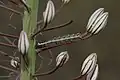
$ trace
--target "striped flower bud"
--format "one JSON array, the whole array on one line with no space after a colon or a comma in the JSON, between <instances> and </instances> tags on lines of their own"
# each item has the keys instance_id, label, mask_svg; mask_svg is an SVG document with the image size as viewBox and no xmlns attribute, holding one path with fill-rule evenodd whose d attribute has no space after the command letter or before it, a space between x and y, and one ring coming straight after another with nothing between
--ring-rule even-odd
<instances>
[{"instance_id":1,"label":"striped flower bud","mask_svg":"<svg viewBox=\"0 0 120 80\"><path fill-rule=\"evenodd\" d=\"M62 0L63 3L66 4L70 2L70 0Z\"/></svg>"},{"instance_id":2,"label":"striped flower bud","mask_svg":"<svg viewBox=\"0 0 120 80\"><path fill-rule=\"evenodd\" d=\"M56 66L60 66L61 67L68 61L69 57L68 53L69 52L65 51L63 52L62 52L57 56L56 61L56 63L57 61Z\"/></svg>"},{"instance_id":3,"label":"striped flower bud","mask_svg":"<svg viewBox=\"0 0 120 80\"><path fill-rule=\"evenodd\" d=\"M19 52L21 52L24 56L28 51L29 46L29 42L26 32L22 31L21 31L20 36L18 42L18 48Z\"/></svg>"},{"instance_id":4,"label":"striped flower bud","mask_svg":"<svg viewBox=\"0 0 120 80\"><path fill-rule=\"evenodd\" d=\"M19 67L19 64L17 60L15 60L20 58L16 57L15 59L11 59L10 63L12 67L17 68Z\"/></svg>"},{"instance_id":5,"label":"striped flower bud","mask_svg":"<svg viewBox=\"0 0 120 80\"><path fill-rule=\"evenodd\" d=\"M108 16L108 12L104 12L104 8L100 8L94 12L91 16L88 22L87 27L87 31L93 34L97 34L99 31L105 27L107 22Z\"/></svg>"},{"instance_id":6,"label":"striped flower bud","mask_svg":"<svg viewBox=\"0 0 120 80\"><path fill-rule=\"evenodd\" d=\"M85 60L82 65L81 74L82 75L88 74L95 66L97 61L97 57L96 53L93 53L89 55Z\"/></svg>"},{"instance_id":7,"label":"striped flower bud","mask_svg":"<svg viewBox=\"0 0 120 80\"><path fill-rule=\"evenodd\" d=\"M55 7L52 1L50 0L49 0L47 4L46 9L43 13L44 23L47 24L45 23L50 23L53 19L55 15Z\"/></svg>"},{"instance_id":8,"label":"striped flower bud","mask_svg":"<svg viewBox=\"0 0 120 80\"><path fill-rule=\"evenodd\" d=\"M99 68L97 63L95 67L90 73L89 72L86 78L86 80L96 80L98 76Z\"/></svg>"}]
</instances>

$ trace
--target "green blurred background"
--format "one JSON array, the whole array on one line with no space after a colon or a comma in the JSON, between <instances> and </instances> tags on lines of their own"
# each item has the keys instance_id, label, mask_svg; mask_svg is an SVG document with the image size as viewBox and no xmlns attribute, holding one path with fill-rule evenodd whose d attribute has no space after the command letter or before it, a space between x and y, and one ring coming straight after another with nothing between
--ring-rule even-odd
<instances>
[{"instance_id":1,"label":"green blurred background","mask_svg":"<svg viewBox=\"0 0 120 80\"><path fill-rule=\"evenodd\" d=\"M48 54L48 50L40 54L44 59L41 71L39 72L45 72L52 69L55 65L55 57L61 52L66 50L69 52L70 58L68 62L61 68L57 71L51 75L42 77L40 77L40 80L70 80L74 77L78 76L80 72L81 66L81 65L84 60L89 54L94 52L97 53L98 57L98 63L100 68L98 80L119 80L120 78L120 48L119 50L120 44L120 36L119 38L120 32L120 6L120 0L71 0L70 3L65 6L61 10L54 20L49 26L50 27L61 24L68 21L72 19L75 22L73 23L67 27L60 29L48 32L43 33L43 35L38 37L38 41L46 41L53 38L55 36L59 36L80 32L84 32L88 21L88 19L95 10L101 7L105 8L105 11L108 11L109 13L108 23L106 27L99 34L92 37L86 40L82 41L78 41L78 42L73 44L52 49L53 57L53 61L51 65L48 65L48 64L50 60L50 54ZM10 13L10 12L1 8L0 9L0 31L6 33L12 34L19 35L19 33L22 28L22 20L20 16L16 15L13 16L11 20L9 19ZM40 0L39 14L38 20L42 19L42 13L48 0ZM0 45L0 50L7 52L9 55L13 55L13 49L1 46ZM0 57L1 59L0 64L10 66L10 63L2 60L9 60L8 58L1 56ZM61 0L53 0L57 9L59 8L61 4ZM0 68L0 75L7 75L10 73L9 72ZM7 26L10 23L15 26L16 26L16 29ZM3 38L2 36L0 39L1 42L6 42ZM40 59L37 59L37 63L41 63ZM9 80L7 79L0 79L1 80ZM8 0L4 1L7 2L7 1Z\"/></svg>"}]
</instances>

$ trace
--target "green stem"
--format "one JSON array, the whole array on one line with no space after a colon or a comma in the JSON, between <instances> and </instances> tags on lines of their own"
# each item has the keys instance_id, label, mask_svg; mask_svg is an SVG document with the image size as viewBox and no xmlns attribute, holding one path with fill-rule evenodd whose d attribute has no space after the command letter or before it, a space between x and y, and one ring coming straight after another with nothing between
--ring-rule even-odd
<instances>
[{"instance_id":1,"label":"green stem","mask_svg":"<svg viewBox=\"0 0 120 80\"><path fill-rule=\"evenodd\" d=\"M26 10L24 13L23 22L23 30L27 33L29 40L29 45L30 43L29 48L29 50L26 56L28 60L28 66L26 66L24 61L22 57L21 58L21 75L20 80L34 80L32 77L32 76L35 72L36 55L35 48L35 41L33 38L31 41L31 35L34 31L36 27L37 21L37 16L38 10L39 0L27 0L27 3L31 9L31 11L29 14Z\"/></svg>"}]
</instances>

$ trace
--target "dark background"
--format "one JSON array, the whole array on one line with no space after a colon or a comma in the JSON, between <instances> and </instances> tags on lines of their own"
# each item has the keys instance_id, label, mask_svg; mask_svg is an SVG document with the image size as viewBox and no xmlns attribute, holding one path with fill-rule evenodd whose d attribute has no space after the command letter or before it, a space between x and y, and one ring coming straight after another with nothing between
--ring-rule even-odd
<instances>
[{"instance_id":1,"label":"dark background","mask_svg":"<svg viewBox=\"0 0 120 80\"><path fill-rule=\"evenodd\" d=\"M91 14L97 9L101 7L105 8L106 9L104 10L109 12L108 24L107 25L99 34L92 37L86 40L82 41L78 41L77 43L52 49L53 57L53 61L52 65L49 66L48 64L50 60L50 54L48 54L48 51L41 53L41 56L43 56L44 60L41 72L45 72L52 69L55 65L55 57L61 52L66 50L69 52L70 58L68 62L61 68L57 71L51 75L42 77L40 77L40 80L70 80L74 77L78 76L80 72L81 66L81 65L84 60L89 54L94 52L97 53L98 57L98 61L99 67L100 67L98 80L119 80L120 78L120 52L120 45L119 43L120 39L119 35L120 35L120 10L119 11L120 5L120 1L118 0L71 0L71 2L65 6L61 10L57 15L53 22L51 23L49 27L53 27L52 26L61 24L68 21L72 19L75 22L73 23L67 27L60 29L48 32L43 33L43 36L40 36L38 40L42 41L46 41L53 38L55 36L60 36L64 35L69 34L80 32L84 32L87 24L87 22ZM9 19L10 13L10 12L1 8L0 9L0 31L6 33L12 34L19 35L19 33L22 28L22 24L21 17L17 15L14 15L11 20ZM40 3L39 14L38 20L42 19L42 12L44 11L47 0L40 0ZM13 53L13 49L1 46L0 45L0 50L4 51L10 54L11 56ZM6 60L6 59L9 60L8 58L1 56L0 57L1 59L0 64L10 66L9 62L2 61L3 59ZM59 0L54 0L55 5L57 9L60 7L61 3L61 1ZM8 75L9 72L2 69L0 69L0 75ZM7 26L10 23L15 26L16 26L17 30ZM1 36L0 41L5 42L5 41ZM40 59L38 59L37 62L40 63ZM9 80L7 79L0 79L1 80Z\"/></svg>"}]
</instances>

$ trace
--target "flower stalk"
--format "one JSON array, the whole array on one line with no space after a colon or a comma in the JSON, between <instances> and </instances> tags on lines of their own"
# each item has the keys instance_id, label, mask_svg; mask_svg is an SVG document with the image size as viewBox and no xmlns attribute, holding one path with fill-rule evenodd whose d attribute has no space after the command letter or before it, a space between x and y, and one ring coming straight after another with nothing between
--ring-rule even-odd
<instances>
[{"instance_id":1,"label":"flower stalk","mask_svg":"<svg viewBox=\"0 0 120 80\"><path fill-rule=\"evenodd\" d=\"M35 39L31 39L31 34L34 33L35 27L36 29L37 19L38 8L39 2L41 0L26 0L26 5L29 5L30 10L31 8L30 14L29 12L25 10L24 12L23 23L23 29L26 33L28 37L29 43L29 47L27 55L24 57L27 57L29 63L28 66L25 66L24 60L23 59L21 55L21 73L20 80L33 80L35 79L31 77L35 72L35 67L36 59L35 44Z\"/></svg>"}]
</instances>

